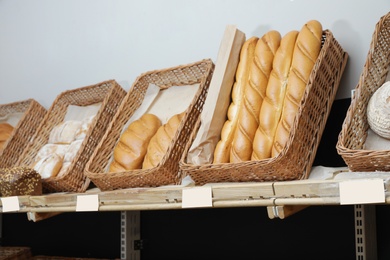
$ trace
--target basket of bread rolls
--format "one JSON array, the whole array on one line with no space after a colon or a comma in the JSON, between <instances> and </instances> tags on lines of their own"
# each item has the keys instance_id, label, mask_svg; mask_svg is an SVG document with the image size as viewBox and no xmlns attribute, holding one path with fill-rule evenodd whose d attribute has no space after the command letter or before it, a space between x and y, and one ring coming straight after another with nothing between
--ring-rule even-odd
<instances>
[{"instance_id":1,"label":"basket of bread rolls","mask_svg":"<svg viewBox=\"0 0 390 260\"><path fill-rule=\"evenodd\" d=\"M60 192L85 192L91 182L84 174L85 165L101 138L127 92L114 80L108 80L97 84L64 91L58 95L48 110L37 130L33 138L26 146L17 163L19 167L28 167L34 170L40 174L42 182L42 188L44 193Z\"/></svg>"},{"instance_id":2,"label":"basket of bread rolls","mask_svg":"<svg viewBox=\"0 0 390 260\"><path fill-rule=\"evenodd\" d=\"M141 74L135 81L128 92L105 134L87 164L85 171L86 175L101 191L139 187L153 187L178 184L181 180L179 173L179 162L187 142L201 112L211 78L213 73L214 65L210 59L206 59L192 63L159 70L154 70Z\"/></svg>"},{"instance_id":3,"label":"basket of bread rolls","mask_svg":"<svg viewBox=\"0 0 390 260\"><path fill-rule=\"evenodd\" d=\"M260 37L256 36L247 37L241 47L233 84L231 90L230 103L224 116L225 122L218 131L219 136L214 144L210 160L200 163L195 163L188 153L192 144L187 146L180 163L181 174L191 176L196 185L219 182L247 182L296 180L307 178L310 172L321 137L347 61L348 55L338 43L331 32L322 28L322 24L316 20L311 20L296 30L291 30L282 36L278 30L270 30ZM191 137L193 141L201 133L194 129ZM203 123L199 121L198 126Z\"/></svg>"},{"instance_id":4,"label":"basket of bread rolls","mask_svg":"<svg viewBox=\"0 0 390 260\"><path fill-rule=\"evenodd\" d=\"M338 152L342 157L349 169L354 172L361 171L390 171L390 137L388 134L390 127L389 121L390 115L389 105L390 69L390 13L385 14L387 15L382 16L376 25L369 48L365 64L358 83L351 99L351 103L348 110L341 129L336 146Z\"/></svg>"},{"instance_id":5,"label":"basket of bread rolls","mask_svg":"<svg viewBox=\"0 0 390 260\"><path fill-rule=\"evenodd\" d=\"M33 99L24 100L0 105L0 168L6 168L15 166L25 147L31 140L47 111L43 106Z\"/></svg>"}]
</instances>

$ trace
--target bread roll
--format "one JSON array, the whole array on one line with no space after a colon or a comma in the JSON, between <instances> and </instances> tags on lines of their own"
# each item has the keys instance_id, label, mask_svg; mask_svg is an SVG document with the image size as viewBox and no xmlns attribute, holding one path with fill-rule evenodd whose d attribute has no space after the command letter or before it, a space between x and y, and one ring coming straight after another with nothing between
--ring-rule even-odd
<instances>
[{"instance_id":1,"label":"bread roll","mask_svg":"<svg viewBox=\"0 0 390 260\"><path fill-rule=\"evenodd\" d=\"M142 165L148 146L150 140L154 136L161 125L160 119L156 116L152 114L144 114L143 116L129 124L128 128L123 132L114 150L114 155L112 163L110 165L109 171L114 172L137 169L141 169Z\"/></svg>"},{"instance_id":2,"label":"bread roll","mask_svg":"<svg viewBox=\"0 0 390 260\"><path fill-rule=\"evenodd\" d=\"M63 157L55 153L49 155L34 163L32 167L35 170L40 174L43 179L51 177L55 177L57 175L61 168L63 163Z\"/></svg>"},{"instance_id":3,"label":"bread roll","mask_svg":"<svg viewBox=\"0 0 390 260\"><path fill-rule=\"evenodd\" d=\"M254 58L249 69L249 81L244 87L244 94L243 103L239 111L239 115L238 124L234 134L232 145L230 152L230 162L236 162L247 161L251 159L252 151L252 146L254 137L259 124L259 115L261 106L265 95L269 77L272 70L272 65L275 54L280 44L281 36L278 31L271 30L262 36L256 45Z\"/></svg>"},{"instance_id":4,"label":"bread roll","mask_svg":"<svg viewBox=\"0 0 390 260\"><path fill-rule=\"evenodd\" d=\"M147 148L147 151L143 163L142 168L147 169L156 167L160 162L166 153L173 139L184 116L186 112L182 112L184 113L177 114L171 117L166 123L159 127L155 135L151 139Z\"/></svg>"},{"instance_id":5,"label":"bread roll","mask_svg":"<svg viewBox=\"0 0 390 260\"><path fill-rule=\"evenodd\" d=\"M61 168L56 176L58 178L62 177L63 176L69 171L70 167L72 164L72 162L66 162L64 161Z\"/></svg>"},{"instance_id":6,"label":"bread roll","mask_svg":"<svg viewBox=\"0 0 390 260\"><path fill-rule=\"evenodd\" d=\"M238 114L239 109L242 104L244 86L246 85L249 79L249 69L253 59L256 45L259 37L252 37L245 41L241 49L240 55L240 59L238 64L235 76L235 81L232 88L232 100L229 106L227 114L227 119L222 128L221 133L221 138L218 142L215 148L213 158L213 163L229 163L230 150L231 146L233 140L234 132L238 123Z\"/></svg>"},{"instance_id":7,"label":"bread roll","mask_svg":"<svg viewBox=\"0 0 390 260\"><path fill-rule=\"evenodd\" d=\"M72 162L76 156L81 147L82 144L84 140L82 139L77 139L72 142L72 143L68 145L68 148L64 154L64 162Z\"/></svg>"},{"instance_id":8,"label":"bread roll","mask_svg":"<svg viewBox=\"0 0 390 260\"><path fill-rule=\"evenodd\" d=\"M81 123L81 124L80 128L76 131L75 136L75 140L85 139L83 138L85 138L88 131L92 124L95 117L95 116L96 115L85 118Z\"/></svg>"},{"instance_id":9,"label":"bread roll","mask_svg":"<svg viewBox=\"0 0 390 260\"><path fill-rule=\"evenodd\" d=\"M12 133L14 129L14 127L8 123L4 122L5 123L0 123L0 151L2 150L6 142L11 136Z\"/></svg>"},{"instance_id":10,"label":"bread roll","mask_svg":"<svg viewBox=\"0 0 390 260\"><path fill-rule=\"evenodd\" d=\"M51 130L49 138L48 143L61 144L69 144L76 139L75 138L77 132L81 126L82 125L82 121L76 120L67 120L57 125Z\"/></svg>"},{"instance_id":11,"label":"bread roll","mask_svg":"<svg viewBox=\"0 0 390 260\"><path fill-rule=\"evenodd\" d=\"M272 71L267 85L266 94L261 107L259 117L259 125L256 131L253 143L253 150L251 160L259 160L269 158L271 157L272 146L277 126L281 115L283 103L286 91L287 81L291 65L295 43L299 32L297 31L289 31L282 39L279 47L274 57Z\"/></svg>"},{"instance_id":12,"label":"bread roll","mask_svg":"<svg viewBox=\"0 0 390 260\"><path fill-rule=\"evenodd\" d=\"M283 105L281 118L276 131L272 151L272 157L277 156L285 146L288 140L290 132L301 102L312 70L320 52L322 39L322 26L317 20L311 20L304 25L300 31L295 44L292 63L287 85L286 94Z\"/></svg>"}]
</instances>

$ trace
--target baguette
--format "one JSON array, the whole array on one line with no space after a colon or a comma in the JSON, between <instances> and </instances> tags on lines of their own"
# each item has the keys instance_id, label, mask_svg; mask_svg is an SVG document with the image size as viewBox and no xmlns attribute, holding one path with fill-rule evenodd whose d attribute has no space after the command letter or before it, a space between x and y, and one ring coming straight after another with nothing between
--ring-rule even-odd
<instances>
[{"instance_id":1,"label":"baguette","mask_svg":"<svg viewBox=\"0 0 390 260\"><path fill-rule=\"evenodd\" d=\"M272 157L277 156L284 148L288 140L294 120L297 114L312 70L320 52L322 39L322 26L317 20L311 20L304 25L300 31L295 44L292 63L287 85L286 94L283 105L281 118L276 131L272 151Z\"/></svg>"},{"instance_id":2,"label":"baguette","mask_svg":"<svg viewBox=\"0 0 390 260\"><path fill-rule=\"evenodd\" d=\"M235 81L232 88L232 100L229 106L227 114L227 119L222 128L221 133L221 138L218 142L214 150L213 163L229 163L230 150L233 137L238 121L238 114L239 108L242 104L243 94L243 89L249 79L249 68L252 62L253 56L254 58L255 47L258 40L258 37L253 36L244 42L240 52L240 59L237 68L235 76Z\"/></svg>"},{"instance_id":3,"label":"baguette","mask_svg":"<svg viewBox=\"0 0 390 260\"><path fill-rule=\"evenodd\" d=\"M259 117L259 125L256 131L253 143L253 150L251 160L259 160L271 157L272 146L277 126L281 115L283 102L285 97L287 81L291 65L295 43L299 32L294 30L287 33L282 39L273 61L273 66L268 83L266 91L266 95L261 106Z\"/></svg>"},{"instance_id":4,"label":"baguette","mask_svg":"<svg viewBox=\"0 0 390 260\"><path fill-rule=\"evenodd\" d=\"M230 152L230 162L237 162L246 161L251 160L253 140L259 124L259 115L261 106L265 95L268 82L272 67L274 56L280 44L281 36L279 32L274 30L271 30L262 36L256 45L255 52L249 71L249 81L244 87L243 103L239 111L239 115L238 124L234 134L232 145Z\"/></svg>"}]
</instances>

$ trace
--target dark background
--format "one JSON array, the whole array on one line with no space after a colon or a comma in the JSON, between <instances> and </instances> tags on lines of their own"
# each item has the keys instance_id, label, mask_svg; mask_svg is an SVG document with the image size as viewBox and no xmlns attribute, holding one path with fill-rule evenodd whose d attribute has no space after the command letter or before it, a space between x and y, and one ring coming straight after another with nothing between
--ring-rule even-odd
<instances>
[{"instance_id":1,"label":"dark background","mask_svg":"<svg viewBox=\"0 0 390 260\"><path fill-rule=\"evenodd\" d=\"M353 206L312 206L284 219L269 219L265 207L167 210L141 211L141 238L146 243L141 253L141 260L158 259L297 259L306 260L319 259L355 259L355 243L354 210ZM3 237L1 242L3 246L30 246L34 255L52 255L99 258L120 258L120 212L86 212L84 213L64 213L39 222L28 221L26 214L16 213L3 213ZM314 164L331 167L345 166L344 162L337 152L335 147L342 124L351 99L342 99L334 102L317 154ZM378 259L390 259L389 235L390 225L387 220L390 216L390 207L376 205L377 225Z\"/></svg>"}]
</instances>

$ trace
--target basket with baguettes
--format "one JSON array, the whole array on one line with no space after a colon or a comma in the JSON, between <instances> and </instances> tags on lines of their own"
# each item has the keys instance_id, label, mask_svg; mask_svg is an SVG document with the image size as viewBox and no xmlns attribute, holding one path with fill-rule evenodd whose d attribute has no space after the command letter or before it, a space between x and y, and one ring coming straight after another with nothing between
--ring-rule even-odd
<instances>
[{"instance_id":1,"label":"basket with baguettes","mask_svg":"<svg viewBox=\"0 0 390 260\"><path fill-rule=\"evenodd\" d=\"M231 103L228 110L226 121L221 130L221 136L215 148L212 162L200 164L192 163L187 156L192 143L188 143L180 163L181 174L191 176L197 185L203 185L207 183L224 182L277 181L304 179L309 176L318 146L349 55L342 48L329 30L323 30L320 23L314 20L303 26L300 31L292 31L283 36L272 30L263 35L262 39L254 37L247 39L241 49L240 58L237 68L232 93ZM316 43L317 54L308 54L312 42ZM197 130L201 123L200 119L191 136L192 141L196 138ZM312 67L308 69L305 65L312 63Z\"/></svg>"},{"instance_id":2,"label":"basket with baguettes","mask_svg":"<svg viewBox=\"0 0 390 260\"><path fill-rule=\"evenodd\" d=\"M84 174L102 191L138 187L154 187L172 184L178 184L181 180L179 173L179 161L192 130L201 112L215 64L209 58L197 62L165 69L150 71L142 74L137 78L128 92L105 134L87 164ZM146 102L147 98L145 97L152 86L157 88L159 92L182 89L188 86L195 87L194 95L190 95L189 102L179 118L174 115L170 119L176 118L176 128L163 128L168 125L171 119L157 127L155 125L150 128L165 129L164 131L151 132L147 147L149 152L138 156L139 165L125 168L111 168L116 157L116 148L119 148L122 139L125 135L123 131L135 113L139 111ZM169 103L161 103L174 107L183 101L178 96ZM150 151L149 147L156 147L163 144L164 148L159 153L155 150ZM157 117L148 114L149 119L142 122L146 123ZM154 157L159 159L153 163L149 163ZM146 130L138 133L142 135L150 131ZM170 137L164 137L163 133L170 133ZM134 140L134 144L139 142Z\"/></svg>"},{"instance_id":3,"label":"basket with baguettes","mask_svg":"<svg viewBox=\"0 0 390 260\"><path fill-rule=\"evenodd\" d=\"M102 137L126 93L126 91L114 80L109 80L96 84L65 91L59 94L54 101L39 126L33 138L25 148L17 163L20 166L24 166L36 169L42 177L42 185L44 193L53 192L84 192L88 187L91 181L84 175L84 167L96 146ZM82 125L80 120L73 120L77 116L86 115L86 111L92 114ZM73 141L77 129L80 139ZM57 147L66 147L67 150L61 150ZM66 164L64 158L69 158ZM55 157L60 159L54 162ZM62 138L62 140L57 142L58 138ZM78 146L72 146L75 142ZM72 129L76 130L71 134ZM45 148L50 146L50 150ZM38 163L41 168L37 168Z\"/></svg>"},{"instance_id":4,"label":"basket with baguettes","mask_svg":"<svg viewBox=\"0 0 390 260\"><path fill-rule=\"evenodd\" d=\"M0 149L0 168L6 168L14 166L21 155L24 148L32 138L47 111L43 106L33 99L29 99L0 105L0 125L6 125L9 127L0 130L0 135L4 135L4 139L0 141L4 141Z\"/></svg>"},{"instance_id":5,"label":"basket with baguettes","mask_svg":"<svg viewBox=\"0 0 390 260\"><path fill-rule=\"evenodd\" d=\"M373 34L365 64L358 83L356 87L348 110L341 129L336 146L337 150L351 171L389 171L390 149L367 149L366 143L370 127L367 118L367 107L370 100L373 95L386 81L389 74L390 67L390 13L384 14L377 23Z\"/></svg>"}]
</instances>

